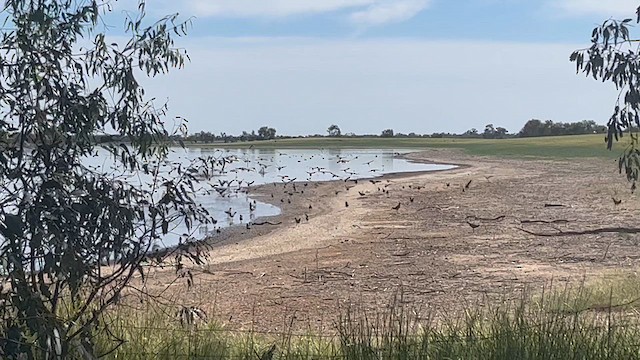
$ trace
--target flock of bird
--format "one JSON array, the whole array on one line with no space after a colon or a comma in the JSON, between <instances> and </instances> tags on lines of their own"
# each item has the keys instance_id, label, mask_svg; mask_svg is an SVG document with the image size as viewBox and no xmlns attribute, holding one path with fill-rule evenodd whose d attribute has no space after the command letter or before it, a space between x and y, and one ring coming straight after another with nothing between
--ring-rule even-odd
<instances>
[{"instance_id":1,"label":"flock of bird","mask_svg":"<svg viewBox=\"0 0 640 360\"><path fill-rule=\"evenodd\" d=\"M292 153L276 152L274 156L251 157L243 158L237 155L226 156L219 164L218 172L209 183L212 192L221 197L237 197L246 201L246 205L239 205L238 201L225 211L227 225L235 225L237 220L249 230L255 225L276 224L268 221L255 222L262 215L258 207L267 205L258 202L247 195L237 196L239 194L248 194L251 186L272 183L274 188L267 196L271 197L270 203L290 204L301 201L309 201L308 197L303 196L310 186L318 186L318 181L345 181L344 190L334 190L337 197L342 191L348 191L360 182L366 181L374 185L370 190L362 188L357 191L361 199L376 191L389 197L393 183L388 180L376 179L385 172L383 161L378 161L378 155L369 154L369 159L357 154L349 155L317 153ZM313 204L304 204L310 210L299 213L290 220L296 224L308 221L312 215ZM475 180L467 179L462 185L445 182L444 186L448 188L453 187L464 193L470 190ZM414 193L391 207L388 211L399 212L402 207L415 202L416 194ZM468 217L464 220L472 232L483 225L478 219ZM622 203L622 199L611 196L615 207ZM345 198L343 207L348 208L353 205ZM419 190L424 187L411 184L410 189ZM214 227L215 232L221 232L222 226ZM316 163L311 166L306 163L315 159ZM493 176L485 176L488 181ZM318 165L318 160L322 160L322 164Z\"/></svg>"},{"instance_id":2,"label":"flock of bird","mask_svg":"<svg viewBox=\"0 0 640 360\"><path fill-rule=\"evenodd\" d=\"M286 156L289 165L301 163L296 167L300 175L300 168L304 168L302 163L319 156L323 160L343 166L338 169L334 168L330 170L326 166L312 166L304 170L307 178L299 179L297 175L289 175L282 172L288 167L279 162L277 158L259 157L253 160L236 158L230 160L236 162L243 162L245 166L238 166L227 170L231 172L239 172L256 173L264 176L271 172L271 179L277 179L273 184L273 189L268 196L272 198L271 203L291 204L295 201L308 201L308 197L296 196L304 195L309 186L319 186L314 176L325 175L324 180L343 181L345 184L344 188L347 192L361 181L367 181L372 184L377 191L390 197L390 180L383 181L375 178L384 172L384 166L377 162L378 155L367 161L359 161L359 155L346 156L340 155L333 156L313 154L307 157L302 154L288 154L282 153L278 156ZM243 212L231 207L224 212L227 217L227 223L232 226L237 218L249 230L255 225L274 224L268 221L256 222L256 213L259 203L246 196L249 217L243 216ZM212 186L220 196L230 196L239 192L248 193L250 186L254 184L257 180L247 180L233 179L220 179ZM304 221L309 221L313 204L308 204L309 211L292 217L295 224L300 224ZM404 203L399 202L394 206L390 207L390 211L398 212ZM469 180L461 188L462 192L469 190L473 180ZM425 186L407 185L409 189L420 190ZM468 221L468 225L474 230L481 225ZM367 195L370 191L357 191L361 198ZM415 195L408 197L408 203L414 203ZM351 206L346 199L344 203L345 208ZM335 190L335 196L339 195L343 190ZM221 232L221 227L216 227L215 232ZM356 166L344 166L355 162ZM446 187L450 187L452 183L445 183ZM366 170L360 173L354 169Z\"/></svg>"},{"instance_id":3,"label":"flock of bird","mask_svg":"<svg viewBox=\"0 0 640 360\"><path fill-rule=\"evenodd\" d=\"M385 162L394 161L390 156L385 159L377 154L361 154L346 155L321 152L305 153L287 153L278 151L272 156L244 156L236 154L221 154L218 158L216 171L206 175L208 187L200 188L203 195L242 200L243 199L249 204L247 209L240 205L241 201L233 201L233 206L224 211L227 225L236 225L238 220L248 228L252 226L256 217L260 217L260 207L265 205L249 198L248 193L251 186L270 183L283 185L283 193L279 200L282 203L291 204L294 194L304 194L304 189L311 184L315 184L319 181L342 180L346 182L353 181L357 182L358 178L381 176L385 170ZM307 213L296 218L297 223L309 218ZM200 233L211 234L209 228L203 227ZM221 225L213 228L216 233L221 232ZM272 193L270 197L275 198L276 194ZM393 153L394 157L400 153Z\"/></svg>"}]
</instances>

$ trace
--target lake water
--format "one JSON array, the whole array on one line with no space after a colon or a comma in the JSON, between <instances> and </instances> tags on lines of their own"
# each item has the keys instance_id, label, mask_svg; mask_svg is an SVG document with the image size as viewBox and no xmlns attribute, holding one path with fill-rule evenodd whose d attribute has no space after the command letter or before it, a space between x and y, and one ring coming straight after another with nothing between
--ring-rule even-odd
<instances>
[{"instance_id":1,"label":"lake water","mask_svg":"<svg viewBox=\"0 0 640 360\"><path fill-rule=\"evenodd\" d=\"M231 181L231 185L225 185L222 194L215 191L199 194L197 198L210 212L218 222L215 226L201 227L195 233L196 237L203 238L217 230L215 228L247 223L259 217L280 215L280 209L276 206L251 199L243 190L248 186L295 181L326 181L377 177L390 173L444 170L456 167L449 165L419 163L408 161L397 156L411 150L333 149L288 149L284 150L264 149L222 149L190 147L186 149L177 148L173 149L168 160L172 162L186 163L193 159L210 156L217 158L231 157L237 160L226 166L224 172L217 173L205 182L215 185ZM186 229L181 225L177 225L162 245L167 246L175 245L180 234L184 233ZM105 171L111 166L105 151L104 156L90 159L91 165L100 167ZM225 212L230 209L237 214L232 217L228 216ZM255 208L251 212L249 204L255 201Z\"/></svg>"}]
</instances>

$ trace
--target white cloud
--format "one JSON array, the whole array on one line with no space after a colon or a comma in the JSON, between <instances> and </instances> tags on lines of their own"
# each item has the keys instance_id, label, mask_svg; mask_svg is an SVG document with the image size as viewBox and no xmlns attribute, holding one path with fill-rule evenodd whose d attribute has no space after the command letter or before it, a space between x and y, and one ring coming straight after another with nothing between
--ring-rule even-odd
<instances>
[{"instance_id":1,"label":"white cloud","mask_svg":"<svg viewBox=\"0 0 640 360\"><path fill-rule=\"evenodd\" d=\"M434 0L185 0L178 2L171 0L148 0L147 8L155 14L163 14L178 12L187 16L221 18L276 19L297 16L325 14L335 12L340 12L354 23L360 25L376 25L407 20L426 8ZM121 10L135 10L137 6L137 0L121 0L115 3L114 9Z\"/></svg>"},{"instance_id":2,"label":"white cloud","mask_svg":"<svg viewBox=\"0 0 640 360\"><path fill-rule=\"evenodd\" d=\"M189 0L185 2L192 11L198 16L244 17L282 17L294 15L321 13L365 6L375 3L377 0Z\"/></svg>"},{"instance_id":3,"label":"white cloud","mask_svg":"<svg viewBox=\"0 0 640 360\"><path fill-rule=\"evenodd\" d=\"M635 11L639 4L637 0L553 0L549 3L555 7L570 15L575 15L579 16L586 15L597 15L603 17L616 17L633 18L635 15Z\"/></svg>"},{"instance_id":4,"label":"white cloud","mask_svg":"<svg viewBox=\"0 0 640 360\"><path fill-rule=\"evenodd\" d=\"M371 5L366 9L354 12L350 16L351 21L357 24L364 25L379 25L389 23L404 21L411 18L429 6L431 2L430 0L393 0L389 1L381 1Z\"/></svg>"}]
</instances>

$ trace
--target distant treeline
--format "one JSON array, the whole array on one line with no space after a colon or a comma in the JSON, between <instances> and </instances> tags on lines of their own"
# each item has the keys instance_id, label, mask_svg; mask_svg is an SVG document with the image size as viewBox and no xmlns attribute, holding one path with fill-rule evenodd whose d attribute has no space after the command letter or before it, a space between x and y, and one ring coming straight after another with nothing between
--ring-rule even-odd
<instances>
[{"instance_id":1,"label":"distant treeline","mask_svg":"<svg viewBox=\"0 0 640 360\"><path fill-rule=\"evenodd\" d=\"M518 136L523 137L557 136L562 135L578 135L583 134L606 133L607 129L605 125L598 125L594 120L585 120L578 122L570 123L554 122L550 120L542 121L536 119L532 119L527 122L518 134Z\"/></svg>"},{"instance_id":2,"label":"distant treeline","mask_svg":"<svg viewBox=\"0 0 640 360\"><path fill-rule=\"evenodd\" d=\"M277 139L298 138L341 137L386 138L474 138L497 139L521 137L533 137L590 134L599 133L606 133L606 126L597 124L594 120L586 120L570 123L554 122L550 120L544 121L533 119L528 121L518 133L510 133L506 128L487 124L482 132L473 128L461 134L449 133L418 134L414 132L404 133L396 132L392 129L385 129L379 134L361 134L349 133L343 134L338 126L334 124L329 127L326 134L317 134L301 136L288 136L276 135L276 128L264 126L255 131L244 131L238 135L231 135L223 132L218 134L207 131L202 131L184 136L175 135L170 138L192 143L225 143L245 141L252 141ZM96 136L97 142L118 142L127 140L113 135Z\"/></svg>"},{"instance_id":3,"label":"distant treeline","mask_svg":"<svg viewBox=\"0 0 640 360\"><path fill-rule=\"evenodd\" d=\"M571 123L555 122L548 120L544 121L533 119L528 121L518 133L510 133L506 128L487 124L482 132L473 128L461 134L443 132L430 134L404 133L396 132L392 129L385 129L379 134L360 134L350 133L342 134L339 126L334 124L328 127L327 134L317 134L301 136L277 136L275 128L264 126L256 131L244 131L239 135L230 135L223 132L218 134L207 131L201 131L179 139L194 143L202 143L250 141L293 138L341 137L361 137L374 138L379 137L388 138L475 138L496 139L522 137L529 137L552 136L606 133L606 126L597 124L594 120L585 120Z\"/></svg>"}]
</instances>

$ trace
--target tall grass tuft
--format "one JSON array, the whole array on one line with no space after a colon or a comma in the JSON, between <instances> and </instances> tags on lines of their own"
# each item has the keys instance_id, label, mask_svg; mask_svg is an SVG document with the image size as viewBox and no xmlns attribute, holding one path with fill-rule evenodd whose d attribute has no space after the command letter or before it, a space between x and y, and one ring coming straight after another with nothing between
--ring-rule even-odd
<instances>
[{"instance_id":1,"label":"tall grass tuft","mask_svg":"<svg viewBox=\"0 0 640 360\"><path fill-rule=\"evenodd\" d=\"M333 332L322 334L295 334L293 319L288 322L288 330L277 334L268 334L252 331L242 332L232 331L214 323L196 326L182 327L170 312L157 308L141 312L121 309L114 313L112 321L113 335L124 341L117 349L105 356L106 359L245 359L250 360L287 359L492 359L603 359L640 359L640 328L635 317L611 307L595 310L576 310L583 301L584 291L567 290L559 292L547 292L535 297L524 294L520 299L493 306L489 303L469 308L460 316L441 314L422 314L405 305L401 295L382 313L372 313L357 307L347 307L336 320ZM97 346L102 349L112 348L114 344L105 336L99 338Z\"/></svg>"}]
</instances>

